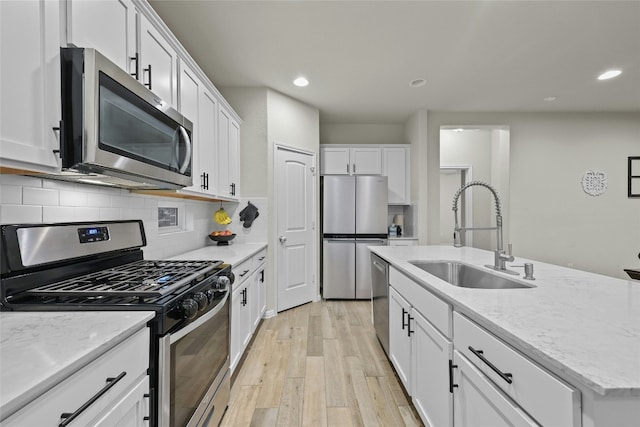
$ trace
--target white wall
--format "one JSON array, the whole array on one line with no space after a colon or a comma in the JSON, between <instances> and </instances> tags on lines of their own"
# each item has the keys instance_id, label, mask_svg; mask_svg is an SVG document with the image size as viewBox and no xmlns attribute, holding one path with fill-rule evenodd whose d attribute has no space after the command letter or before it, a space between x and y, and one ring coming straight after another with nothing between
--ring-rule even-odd
<instances>
[{"instance_id":1,"label":"white wall","mask_svg":"<svg viewBox=\"0 0 640 427\"><path fill-rule=\"evenodd\" d=\"M320 138L321 144L401 144L405 143L404 126L400 124L358 124L326 123L320 125Z\"/></svg>"},{"instance_id":2,"label":"white wall","mask_svg":"<svg viewBox=\"0 0 640 427\"><path fill-rule=\"evenodd\" d=\"M243 120L241 135L242 195L246 200L267 197L262 202L266 212L275 212L274 182L274 144L282 144L315 153L317 158L319 151L319 110L315 108L268 88L222 87L221 93ZM275 260L273 251L276 247L272 244L267 259L267 275L269 284L267 294L267 310L275 310L276 306L274 287L276 283L274 264ZM269 243L276 242L276 229L273 217L269 217L265 240ZM237 209L247 205L243 201ZM319 254L319 247L317 243L315 252ZM319 265L315 276L319 278ZM256 235L261 235L262 231L256 231Z\"/></svg>"},{"instance_id":3,"label":"white wall","mask_svg":"<svg viewBox=\"0 0 640 427\"><path fill-rule=\"evenodd\" d=\"M143 248L145 259L162 259L205 246L211 243L207 236L214 226L212 215L219 205L207 202L142 195L130 193L126 190L56 181L24 176L1 174L0 179L0 220L1 224L22 223L40 223L107 220L139 219L143 220L148 245ZM184 208L187 231L165 234L158 233L157 218L158 205L167 205L181 204Z\"/></svg>"},{"instance_id":4,"label":"white wall","mask_svg":"<svg viewBox=\"0 0 640 427\"><path fill-rule=\"evenodd\" d=\"M640 113L605 114L591 113L554 114L516 113L444 113L430 112L428 135L429 154L438 149L440 126L467 125L502 125L510 128L510 229L515 255L622 278L626 278L622 268L638 266L637 254L640 249L640 199L627 198L627 157L640 154ZM593 197L583 192L580 184L582 176L589 169L601 170L607 174L609 189L604 195ZM434 215L439 216L439 206L435 205L431 195L439 192L439 174L429 173L427 185L419 187L420 197L429 199L427 224L439 228L438 222L428 223ZM428 239L432 244L439 234L430 229Z\"/></svg>"}]
</instances>

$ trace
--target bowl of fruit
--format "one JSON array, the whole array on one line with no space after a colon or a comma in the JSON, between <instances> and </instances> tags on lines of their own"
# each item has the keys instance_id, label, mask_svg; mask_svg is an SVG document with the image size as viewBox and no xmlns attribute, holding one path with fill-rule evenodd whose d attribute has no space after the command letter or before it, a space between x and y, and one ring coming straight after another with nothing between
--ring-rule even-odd
<instances>
[{"instance_id":1,"label":"bowl of fruit","mask_svg":"<svg viewBox=\"0 0 640 427\"><path fill-rule=\"evenodd\" d=\"M229 242L234 239L236 235L229 230L222 231L214 231L209 234L209 238L214 241L216 241L218 246L229 245Z\"/></svg>"}]
</instances>

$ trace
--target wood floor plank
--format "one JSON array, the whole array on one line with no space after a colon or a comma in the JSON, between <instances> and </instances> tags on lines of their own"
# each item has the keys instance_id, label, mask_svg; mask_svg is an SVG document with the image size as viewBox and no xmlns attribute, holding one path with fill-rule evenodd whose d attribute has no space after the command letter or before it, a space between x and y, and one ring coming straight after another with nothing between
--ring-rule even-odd
<instances>
[{"instance_id":1,"label":"wood floor plank","mask_svg":"<svg viewBox=\"0 0 640 427\"><path fill-rule=\"evenodd\" d=\"M407 405L405 406L399 406L398 409L402 416L403 422L406 427L422 427L423 425L419 419L414 408L411 406Z\"/></svg>"},{"instance_id":2,"label":"wood floor plank","mask_svg":"<svg viewBox=\"0 0 640 427\"><path fill-rule=\"evenodd\" d=\"M253 415L257 398L260 391L260 386L256 385L250 385L248 386L242 386L238 387L235 398L230 401L229 406L225 414L221 423L221 427L229 427L246 426L250 425Z\"/></svg>"},{"instance_id":3,"label":"wood floor plank","mask_svg":"<svg viewBox=\"0 0 640 427\"><path fill-rule=\"evenodd\" d=\"M260 392L256 404L256 408L265 408L278 407L280 403L288 360L290 352L291 341L275 341L272 351L268 356L267 362L264 367L264 374Z\"/></svg>"},{"instance_id":4,"label":"wood floor plank","mask_svg":"<svg viewBox=\"0 0 640 427\"><path fill-rule=\"evenodd\" d=\"M306 369L307 351L307 333L306 328L298 327L293 327L291 335L291 343L289 361L285 375L289 378L296 377L304 378Z\"/></svg>"},{"instance_id":5,"label":"wood floor plank","mask_svg":"<svg viewBox=\"0 0 640 427\"><path fill-rule=\"evenodd\" d=\"M276 425L284 427L297 427L302 426L302 414L304 398L304 385L305 381L304 377L297 377L295 378L286 378L284 382L283 389L282 398L280 403Z\"/></svg>"},{"instance_id":6,"label":"wood floor plank","mask_svg":"<svg viewBox=\"0 0 640 427\"><path fill-rule=\"evenodd\" d=\"M367 383L373 399L377 417L381 426L402 425L402 417L389 391L389 388L385 381L384 377L367 377Z\"/></svg>"},{"instance_id":7,"label":"wood floor plank","mask_svg":"<svg viewBox=\"0 0 640 427\"><path fill-rule=\"evenodd\" d=\"M303 409L302 420L302 425L307 426L327 426L327 417L325 393L324 368L324 357L308 357L307 362L305 380Z\"/></svg>"},{"instance_id":8,"label":"wood floor plank","mask_svg":"<svg viewBox=\"0 0 640 427\"><path fill-rule=\"evenodd\" d=\"M278 410L277 408L256 408L252 417L250 427L275 427L277 418Z\"/></svg>"},{"instance_id":9,"label":"wood floor plank","mask_svg":"<svg viewBox=\"0 0 640 427\"><path fill-rule=\"evenodd\" d=\"M349 393L351 389L346 367L339 340L335 339L324 339L325 376L326 388L326 402L328 407L345 407L349 406Z\"/></svg>"},{"instance_id":10,"label":"wood floor plank","mask_svg":"<svg viewBox=\"0 0 640 427\"><path fill-rule=\"evenodd\" d=\"M307 348L307 356L323 356L323 341L322 330L321 317L318 313L318 315L310 315L308 323Z\"/></svg>"},{"instance_id":11,"label":"wood floor plank","mask_svg":"<svg viewBox=\"0 0 640 427\"><path fill-rule=\"evenodd\" d=\"M361 364L361 358L350 356L346 358L353 391L358 409L363 421L363 424L368 427L373 427L379 425L372 396L369 390L367 382Z\"/></svg>"}]
</instances>

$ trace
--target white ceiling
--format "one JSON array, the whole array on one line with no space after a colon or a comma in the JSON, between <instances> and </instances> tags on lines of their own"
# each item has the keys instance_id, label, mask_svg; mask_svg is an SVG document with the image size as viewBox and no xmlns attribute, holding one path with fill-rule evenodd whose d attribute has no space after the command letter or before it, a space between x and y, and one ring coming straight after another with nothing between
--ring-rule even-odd
<instances>
[{"instance_id":1,"label":"white ceiling","mask_svg":"<svg viewBox=\"0 0 640 427\"><path fill-rule=\"evenodd\" d=\"M640 111L640 1L256 1L150 0L151 4L217 87L232 86L266 86L319 108L322 123L403 123L419 108L437 111L603 112ZM600 82L595 77L609 68L620 68L624 74L612 80ZM296 88L291 81L301 74L312 82L305 88ZM424 78L428 84L419 88L409 87L409 81ZM543 101L548 96L558 97L554 102Z\"/></svg>"}]
</instances>

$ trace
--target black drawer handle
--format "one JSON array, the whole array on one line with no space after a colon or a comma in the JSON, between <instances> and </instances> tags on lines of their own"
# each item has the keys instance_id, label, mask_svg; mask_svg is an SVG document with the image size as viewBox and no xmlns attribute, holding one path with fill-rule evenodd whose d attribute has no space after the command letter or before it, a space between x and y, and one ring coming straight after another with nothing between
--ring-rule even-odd
<instances>
[{"instance_id":1,"label":"black drawer handle","mask_svg":"<svg viewBox=\"0 0 640 427\"><path fill-rule=\"evenodd\" d=\"M512 384L513 380L512 379L513 375L510 373L505 373L501 371L487 359L483 355L483 351L474 349L472 346L468 346L469 350L481 360L488 366L504 380L509 384Z\"/></svg>"},{"instance_id":2,"label":"black drawer handle","mask_svg":"<svg viewBox=\"0 0 640 427\"><path fill-rule=\"evenodd\" d=\"M96 394L73 413L62 413L60 417L64 420L59 424L59 427L65 427L106 393L118 382L127 374L124 370L123 372L116 377L110 377L106 379L107 384Z\"/></svg>"},{"instance_id":3,"label":"black drawer handle","mask_svg":"<svg viewBox=\"0 0 640 427\"><path fill-rule=\"evenodd\" d=\"M248 270L244 270L243 273L239 274L240 277L242 277L246 275L250 270L246 269Z\"/></svg>"},{"instance_id":4,"label":"black drawer handle","mask_svg":"<svg viewBox=\"0 0 640 427\"><path fill-rule=\"evenodd\" d=\"M413 316L412 318L408 312L407 313L407 327L408 337L412 337L411 336L414 332L415 331L411 330L411 321L415 319Z\"/></svg>"}]
</instances>

